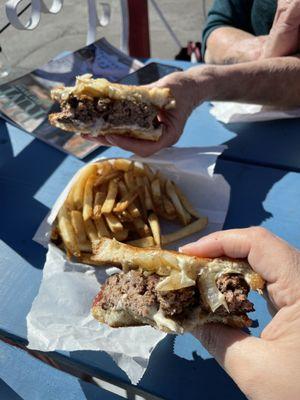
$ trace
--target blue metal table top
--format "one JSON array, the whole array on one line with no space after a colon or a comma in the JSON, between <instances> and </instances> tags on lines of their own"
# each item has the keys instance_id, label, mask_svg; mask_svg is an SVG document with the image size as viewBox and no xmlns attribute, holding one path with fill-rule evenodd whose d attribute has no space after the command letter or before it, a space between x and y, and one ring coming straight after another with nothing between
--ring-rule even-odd
<instances>
[{"instance_id":1,"label":"blue metal table top","mask_svg":"<svg viewBox=\"0 0 300 400\"><path fill-rule=\"evenodd\" d=\"M48 399L63 400L67 399L82 400L97 400L101 397L101 400L117 400L123 398L119 396L111 393L104 389L70 375L50 366L31 356L22 350L9 345L0 341L0 350L1 354L0 363L0 398L3 400L17 400Z\"/></svg>"},{"instance_id":2,"label":"blue metal table top","mask_svg":"<svg viewBox=\"0 0 300 400\"><path fill-rule=\"evenodd\" d=\"M35 231L70 178L84 163L60 152L33 138L21 131L0 121L0 224L0 335L21 344L26 342L26 316L38 291L42 275L42 269L45 259L45 249L32 241ZM294 164L291 168L285 168L274 158L275 168L262 166L258 158L255 163L237 162L234 157L222 157L217 163L216 172L224 175L231 187L231 198L225 228L263 225L300 248L300 237L298 233L300 185L300 176ZM141 397L147 397L147 393L168 399L199 399L199 388L203 399L217 399L221 398L244 399L243 395L230 379L192 336L185 335L180 337L169 336L159 344L152 354L148 368L138 387ZM121 386L129 382L127 377L104 352L82 352L62 353L56 352L49 354L52 359L86 375L100 377ZM177 145L182 147L219 144L224 140L222 130L207 112L208 105L204 104L194 114L187 124L186 131ZM263 300L255 296L256 310L255 318L259 319L260 327L252 330L256 336L270 319ZM101 150L106 157L125 156L130 154L119 149L111 148ZM205 135L199 134L199 124L205 127ZM51 375L44 377L51 382Z\"/></svg>"}]
</instances>

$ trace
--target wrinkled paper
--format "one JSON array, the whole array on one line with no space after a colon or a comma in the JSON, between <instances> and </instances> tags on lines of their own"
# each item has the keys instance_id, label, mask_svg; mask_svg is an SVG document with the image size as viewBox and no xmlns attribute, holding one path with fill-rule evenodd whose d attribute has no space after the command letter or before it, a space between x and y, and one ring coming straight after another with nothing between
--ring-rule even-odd
<instances>
[{"instance_id":1,"label":"wrinkled paper","mask_svg":"<svg viewBox=\"0 0 300 400\"><path fill-rule=\"evenodd\" d=\"M211 102L212 106L209 112L219 121L225 123L253 122L273 120L281 119L300 118L300 108L286 109L279 109L274 107L268 106L264 106L256 104L251 104L231 102Z\"/></svg>"},{"instance_id":2,"label":"wrinkled paper","mask_svg":"<svg viewBox=\"0 0 300 400\"><path fill-rule=\"evenodd\" d=\"M75 179L76 173L54 205L49 215L39 228L34 238L37 242L49 246L41 284L38 294L33 302L32 307L27 317L28 348L43 351L63 350L67 351L84 350L99 350L107 352L121 369L125 371L132 383L136 384L141 378L147 367L151 353L159 341L166 335L148 326L141 327L113 329L94 320L90 312L92 302L111 270L103 268L84 265L67 260L64 253L49 241L51 226ZM230 190L229 186L222 176L213 174L216 160L223 150L224 146L205 148L172 148L164 150L154 156L145 160L134 156L134 160L143 161L160 170L179 185L198 211L209 218L209 224L205 230L171 246L176 249L181 244L195 240L199 237L222 228L228 208ZM162 229L171 229L163 224Z\"/></svg>"}]
</instances>

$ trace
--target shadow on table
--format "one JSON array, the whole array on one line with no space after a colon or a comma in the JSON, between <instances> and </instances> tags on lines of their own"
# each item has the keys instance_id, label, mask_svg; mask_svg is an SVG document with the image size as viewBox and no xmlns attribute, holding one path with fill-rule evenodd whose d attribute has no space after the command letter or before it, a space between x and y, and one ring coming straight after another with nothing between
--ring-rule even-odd
<instances>
[{"instance_id":1,"label":"shadow on table","mask_svg":"<svg viewBox=\"0 0 300 400\"><path fill-rule=\"evenodd\" d=\"M48 212L48 208L34 198L35 194L61 163L65 159L66 155L58 151L52 149L51 153L48 158L45 149L46 145L38 140L33 140L15 157L11 156L4 164L0 165L1 202L0 213L1 226L0 237L4 242L32 265L38 268L42 268L45 257L45 250L39 245L32 241L35 231ZM7 150L4 154L9 154Z\"/></svg>"},{"instance_id":2,"label":"shadow on table","mask_svg":"<svg viewBox=\"0 0 300 400\"><path fill-rule=\"evenodd\" d=\"M0 119L0 125L1 129L0 134L0 169L2 165L3 165L13 157L13 151L12 144L10 140L9 133L6 125L3 120L2 122Z\"/></svg>"},{"instance_id":3,"label":"shadow on table","mask_svg":"<svg viewBox=\"0 0 300 400\"><path fill-rule=\"evenodd\" d=\"M45 260L45 249L40 245L32 241L32 239L37 229L49 211L47 207L34 198L36 194L45 183L66 158L66 154L53 148L37 139L32 141L14 157L12 147L6 126L6 124L2 124L0 137L3 142L3 146L0 145L0 186L1 190L0 209L0 218L1 224L0 237L7 245L13 249L33 266L37 268L42 268ZM103 148L97 150L98 153L103 151Z\"/></svg>"},{"instance_id":4,"label":"shadow on table","mask_svg":"<svg viewBox=\"0 0 300 400\"><path fill-rule=\"evenodd\" d=\"M94 366L88 372L101 379L95 382L101 387L118 394L122 393L122 397L129 399L141 398L147 399L160 398L173 400L182 399L197 400L200 398L204 400L218 400L222 398L233 400L244 400L245 398L235 384L224 372L212 358L207 359L203 359L197 352L193 352L191 360L185 359L180 357L174 353L174 342L177 338L173 335L169 335L161 342L160 342L153 352L150 359L149 365L143 377L137 386L132 385L128 385L128 379L124 372L118 368L111 358L106 353L100 352L72 352L72 359L76 359L80 363L86 363L90 366ZM103 376L110 376L114 376L114 381L109 387L105 386L105 379L102 381ZM85 393L85 386L81 383L82 388ZM118 382L115 380L118 375Z\"/></svg>"},{"instance_id":5,"label":"shadow on table","mask_svg":"<svg viewBox=\"0 0 300 400\"><path fill-rule=\"evenodd\" d=\"M22 398L9 386L1 379L0 380L0 398L4 400L22 400Z\"/></svg>"},{"instance_id":6,"label":"shadow on table","mask_svg":"<svg viewBox=\"0 0 300 400\"><path fill-rule=\"evenodd\" d=\"M224 124L219 123L225 131L233 133L237 136L223 143L229 147L224 152L221 158L226 159L231 159L235 161L246 162L267 166L273 168L280 168L288 170L300 171L300 160L299 156L300 138L299 133L300 119L287 119L283 120L268 121L245 123Z\"/></svg>"},{"instance_id":7,"label":"shadow on table","mask_svg":"<svg viewBox=\"0 0 300 400\"><path fill-rule=\"evenodd\" d=\"M223 175L230 186L231 190L229 207L224 226L225 229L234 228L239 228L260 225L267 219L272 217L272 214L265 210L263 203L272 187L285 176L289 172L279 169L263 168L246 164L237 164L236 162L226 161L219 159L216 165L215 172Z\"/></svg>"},{"instance_id":8,"label":"shadow on table","mask_svg":"<svg viewBox=\"0 0 300 400\"><path fill-rule=\"evenodd\" d=\"M213 358L204 359L195 352L192 354L193 359L189 360L179 357L174 352L174 336L168 335L165 340L160 343L154 351L150 360L149 366L140 384L145 388L150 387L152 393L159 393L163 398L172 399L187 399L192 400L196 399L211 400L218 400L221 398L233 400L241 400L246 399L234 383L216 362ZM160 354L160 347L163 347L163 354Z\"/></svg>"}]
</instances>

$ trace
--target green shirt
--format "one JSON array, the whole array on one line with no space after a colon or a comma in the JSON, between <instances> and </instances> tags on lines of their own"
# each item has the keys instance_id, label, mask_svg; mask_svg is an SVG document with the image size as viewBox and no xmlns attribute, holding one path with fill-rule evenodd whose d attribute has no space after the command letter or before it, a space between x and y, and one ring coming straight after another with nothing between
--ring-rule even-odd
<instances>
[{"instance_id":1,"label":"green shirt","mask_svg":"<svg viewBox=\"0 0 300 400\"><path fill-rule=\"evenodd\" d=\"M202 36L202 54L203 58L206 48L206 43L209 36L213 30L223 26L229 26L237 28L250 33L256 36L269 34L275 15L277 4L277 0L215 0L212 7L209 12L204 30Z\"/></svg>"}]
</instances>

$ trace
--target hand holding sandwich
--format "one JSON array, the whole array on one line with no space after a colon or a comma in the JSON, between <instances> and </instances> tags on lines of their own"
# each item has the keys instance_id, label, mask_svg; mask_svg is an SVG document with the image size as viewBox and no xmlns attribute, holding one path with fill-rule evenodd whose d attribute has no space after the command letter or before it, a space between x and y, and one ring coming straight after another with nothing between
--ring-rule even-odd
<instances>
[{"instance_id":1,"label":"hand holding sandwich","mask_svg":"<svg viewBox=\"0 0 300 400\"><path fill-rule=\"evenodd\" d=\"M272 303L278 311L272 320L263 331L260 338L252 337L241 331L222 325L209 324L196 331L195 335L235 381L248 398L255 400L280 399L286 398L290 400L299 399L300 387L300 293L299 289L300 279L300 252L290 246L282 240L262 228L251 228L239 230L232 230L214 233L194 243L184 246L181 250L185 254L210 257L227 256L237 258L247 258L254 271L260 274L267 281L267 290Z\"/></svg>"},{"instance_id":2,"label":"hand holding sandwich","mask_svg":"<svg viewBox=\"0 0 300 400\"><path fill-rule=\"evenodd\" d=\"M149 88L153 87L162 88L169 88L176 102L176 107L173 109L161 111L158 115L158 119L163 125L162 137L156 142L146 140L136 139L118 135L110 135L94 138L89 135L84 135L84 137L90 140L96 141L100 144L107 146L117 146L125 150L131 151L139 156L146 157L151 155L164 148L170 147L178 141L183 131L186 121L196 105L196 99L193 99L193 81L183 73L177 72L169 75L152 84L147 86Z\"/></svg>"}]
</instances>

